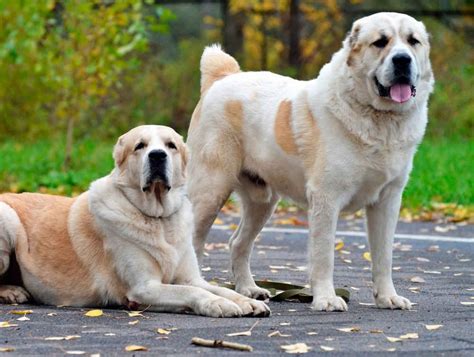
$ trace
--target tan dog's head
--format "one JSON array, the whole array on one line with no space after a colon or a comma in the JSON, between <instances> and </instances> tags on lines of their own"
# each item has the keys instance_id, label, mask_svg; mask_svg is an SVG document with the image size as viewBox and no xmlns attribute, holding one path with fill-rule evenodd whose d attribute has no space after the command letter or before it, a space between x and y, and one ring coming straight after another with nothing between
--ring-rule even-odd
<instances>
[{"instance_id":1,"label":"tan dog's head","mask_svg":"<svg viewBox=\"0 0 474 357\"><path fill-rule=\"evenodd\" d=\"M185 168L187 161L187 149L181 136L172 129L166 126L150 125L145 125L134 128L120 137L115 146L113 154L116 168L119 174L121 184L138 189L144 192L154 193L158 199L172 188L183 186L185 178Z\"/></svg>"},{"instance_id":2,"label":"tan dog's head","mask_svg":"<svg viewBox=\"0 0 474 357\"><path fill-rule=\"evenodd\" d=\"M433 79L429 57L430 43L424 24L407 15L396 13L378 13L373 15L365 17L354 22L350 33L344 42L344 47L347 52L347 58L346 62L350 72L356 83L354 90L358 92L358 97L380 110L404 110L412 106L417 92L427 96L432 91Z\"/></svg>"}]
</instances>

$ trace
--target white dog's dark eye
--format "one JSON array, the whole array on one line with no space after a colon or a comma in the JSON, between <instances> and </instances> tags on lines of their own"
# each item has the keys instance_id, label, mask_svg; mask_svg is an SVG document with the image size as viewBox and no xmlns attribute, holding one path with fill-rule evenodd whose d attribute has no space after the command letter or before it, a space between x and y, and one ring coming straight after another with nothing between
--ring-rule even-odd
<instances>
[{"instance_id":1,"label":"white dog's dark eye","mask_svg":"<svg viewBox=\"0 0 474 357\"><path fill-rule=\"evenodd\" d=\"M415 38L413 36L411 36L407 38L408 43L412 46L416 46L414 45L420 44L420 41L419 41Z\"/></svg>"},{"instance_id":2,"label":"white dog's dark eye","mask_svg":"<svg viewBox=\"0 0 474 357\"><path fill-rule=\"evenodd\" d=\"M146 145L142 142L139 143L135 146L134 151L137 151L143 149L145 146Z\"/></svg>"},{"instance_id":3,"label":"white dog's dark eye","mask_svg":"<svg viewBox=\"0 0 474 357\"><path fill-rule=\"evenodd\" d=\"M389 42L387 37L383 36L378 40L372 43L372 45L378 48L384 48L388 43Z\"/></svg>"},{"instance_id":4,"label":"white dog's dark eye","mask_svg":"<svg viewBox=\"0 0 474 357\"><path fill-rule=\"evenodd\" d=\"M166 142L166 146L171 149L175 150L177 149L176 145L172 142L168 142L167 144Z\"/></svg>"}]
</instances>

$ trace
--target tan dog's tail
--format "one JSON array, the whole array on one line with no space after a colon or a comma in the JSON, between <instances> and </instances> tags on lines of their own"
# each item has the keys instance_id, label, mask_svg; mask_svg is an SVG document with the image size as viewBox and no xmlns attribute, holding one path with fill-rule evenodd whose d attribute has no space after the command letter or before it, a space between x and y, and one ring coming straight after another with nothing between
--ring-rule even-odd
<instances>
[{"instance_id":1,"label":"tan dog's tail","mask_svg":"<svg viewBox=\"0 0 474 357\"><path fill-rule=\"evenodd\" d=\"M219 44L215 44L210 46L206 47L201 58L200 66L201 76L201 94L211 87L212 84L217 80L228 75L240 72L240 67L236 60L222 50Z\"/></svg>"}]
</instances>

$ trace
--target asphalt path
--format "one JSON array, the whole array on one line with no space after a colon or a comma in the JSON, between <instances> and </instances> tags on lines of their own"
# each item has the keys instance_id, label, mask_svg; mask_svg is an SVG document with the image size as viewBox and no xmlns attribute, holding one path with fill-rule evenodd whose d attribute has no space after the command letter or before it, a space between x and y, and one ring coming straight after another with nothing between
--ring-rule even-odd
<instances>
[{"instance_id":1,"label":"asphalt path","mask_svg":"<svg viewBox=\"0 0 474 357\"><path fill-rule=\"evenodd\" d=\"M17 326L0 328L0 349L9 347L15 350L4 355L63 355L69 353L99 354L103 356L132 354L177 355L243 355L247 352L198 347L191 344L192 337L227 340L252 345L254 354L265 356L284 353L280 346L304 342L310 349L309 354L322 353L326 350L342 355L365 355L369 353L411 355L474 355L474 226L424 223L400 223L395 241L394 260L394 281L399 293L417 304L412 311L384 310L374 308L371 290L370 264L362 255L368 250L361 220L342 221L338 227L338 239L344 242L344 247L336 252L335 275L335 287L343 287L351 291L349 311L344 313L313 312L308 304L289 302L271 302L272 316L268 318L215 319L190 315L143 312L141 316L129 316L125 310L105 309L102 317L85 317L86 309L24 305L18 306L0 305L0 320ZM304 226L275 226L270 223L255 244L251 268L257 278L302 284L306 283L307 232ZM209 280L220 282L228 281L229 252L226 245L237 217L221 216L221 224L214 227L208 240L207 253L203 263L203 275ZM148 352L124 352L127 345L140 345L147 348ZM254 325L250 336L227 336L227 334L249 330ZM24 316L12 314L12 311L29 309L33 312ZM47 338L75 336L66 340L52 340ZM433 330L428 330L426 325L443 325ZM168 334L157 333L158 328L170 330ZM354 328L355 332L342 332L340 328ZM394 337L401 340L392 343ZM424 282L414 283L413 279Z\"/></svg>"}]
</instances>

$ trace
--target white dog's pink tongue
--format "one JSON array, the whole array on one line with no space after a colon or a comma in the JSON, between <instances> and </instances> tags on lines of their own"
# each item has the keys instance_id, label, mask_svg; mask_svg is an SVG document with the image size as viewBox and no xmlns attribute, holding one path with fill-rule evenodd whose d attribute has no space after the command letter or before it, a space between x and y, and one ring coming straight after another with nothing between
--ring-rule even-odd
<instances>
[{"instance_id":1,"label":"white dog's pink tongue","mask_svg":"<svg viewBox=\"0 0 474 357\"><path fill-rule=\"evenodd\" d=\"M396 84L391 87L390 88L390 98L394 101L401 103L405 102L410 99L411 95L411 86L407 84Z\"/></svg>"}]
</instances>

